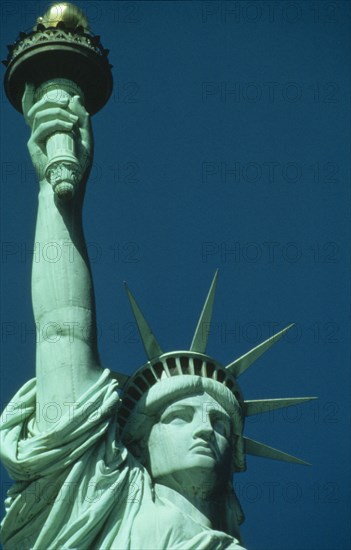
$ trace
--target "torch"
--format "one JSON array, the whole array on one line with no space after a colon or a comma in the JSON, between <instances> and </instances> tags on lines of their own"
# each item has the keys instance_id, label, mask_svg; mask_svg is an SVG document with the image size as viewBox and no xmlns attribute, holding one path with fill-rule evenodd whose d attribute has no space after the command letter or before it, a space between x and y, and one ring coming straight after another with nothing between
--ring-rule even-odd
<instances>
[{"instance_id":1,"label":"torch","mask_svg":"<svg viewBox=\"0 0 351 550\"><path fill-rule=\"evenodd\" d=\"M102 47L99 36L95 35L90 31L88 21L84 13L74 5L67 3L54 4L42 17L37 18L37 24L31 32L21 32L15 43L8 46L8 58L3 62L7 68L4 79L5 92L9 100L16 110L22 113L22 98L27 83L34 86L34 102L47 95L51 99L65 98L70 99L75 95L79 95L88 113L92 115L99 111L107 102L112 92L113 84L111 66L108 61L108 51ZM48 161L43 174L61 200L69 199L74 195L75 189L82 176L83 168L78 161L75 150L76 146L74 132L56 132L46 140L46 150Z\"/></svg>"}]
</instances>

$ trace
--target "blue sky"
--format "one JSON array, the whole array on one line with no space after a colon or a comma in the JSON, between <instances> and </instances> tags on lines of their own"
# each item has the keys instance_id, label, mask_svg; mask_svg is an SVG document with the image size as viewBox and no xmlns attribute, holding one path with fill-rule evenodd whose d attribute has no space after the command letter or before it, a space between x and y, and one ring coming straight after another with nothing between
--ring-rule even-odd
<instances>
[{"instance_id":1,"label":"blue sky","mask_svg":"<svg viewBox=\"0 0 351 550\"><path fill-rule=\"evenodd\" d=\"M146 361L122 284L126 279L165 351L188 348L215 269L220 272L207 352L225 365L293 321L297 326L239 379L245 399L316 395L320 400L287 411L250 419L245 434L311 462L312 468L248 457L248 472L236 476L237 491L247 518L242 530L245 544L252 550L345 550L350 547L349 518L350 409L349 324L349 85L350 62L348 42L350 7L348 2L236 2L90 2L75 2L88 13L93 31L100 35L113 63L114 91L109 103L93 118L95 157L85 203L84 222L96 290L100 352L104 366L130 374ZM1 91L1 247L2 405L6 403L19 386L34 375L35 347L30 299L30 274L38 189L25 146L30 132L23 119L10 105ZM28 30L48 6L45 2L2 2L2 56L21 30ZM3 473L2 490L9 482Z\"/></svg>"}]
</instances>

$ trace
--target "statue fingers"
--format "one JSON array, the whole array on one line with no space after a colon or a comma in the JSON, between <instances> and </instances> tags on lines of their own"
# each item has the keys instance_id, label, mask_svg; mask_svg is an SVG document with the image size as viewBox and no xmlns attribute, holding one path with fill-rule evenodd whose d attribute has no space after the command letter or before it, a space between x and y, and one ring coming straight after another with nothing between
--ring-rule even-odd
<instances>
[{"instance_id":1,"label":"statue fingers","mask_svg":"<svg viewBox=\"0 0 351 550\"><path fill-rule=\"evenodd\" d=\"M55 120L44 122L38 126L36 130L32 134L32 141L39 144L43 143L49 137L56 132L68 132L72 131L75 122L71 122L60 120L55 119Z\"/></svg>"},{"instance_id":2,"label":"statue fingers","mask_svg":"<svg viewBox=\"0 0 351 550\"><path fill-rule=\"evenodd\" d=\"M27 124L31 125L30 122L30 118L29 120L28 114L34 103L35 89L35 88L34 84L30 83L26 83L25 86L25 90L22 99L22 110Z\"/></svg>"},{"instance_id":3,"label":"statue fingers","mask_svg":"<svg viewBox=\"0 0 351 550\"><path fill-rule=\"evenodd\" d=\"M35 117L38 112L46 110L52 108L60 108L64 110L68 105L68 99L63 97L56 100L55 101L47 96L44 95L40 100L31 105L31 106L27 112L26 120L31 127Z\"/></svg>"},{"instance_id":4,"label":"statue fingers","mask_svg":"<svg viewBox=\"0 0 351 550\"><path fill-rule=\"evenodd\" d=\"M40 110L37 110L32 120L32 127L33 131L37 130L41 124L53 122L57 121L75 123L78 121L78 117L67 110L57 107L53 107L44 109Z\"/></svg>"},{"instance_id":5,"label":"statue fingers","mask_svg":"<svg viewBox=\"0 0 351 550\"><path fill-rule=\"evenodd\" d=\"M76 95L71 98L71 99L69 103L69 107L70 111L79 117L82 126L87 128L90 127L90 116L82 102L80 96Z\"/></svg>"},{"instance_id":6,"label":"statue fingers","mask_svg":"<svg viewBox=\"0 0 351 550\"><path fill-rule=\"evenodd\" d=\"M82 102L79 95L75 95L70 101L69 106L70 111L78 116L79 122L79 129L82 146L84 150L86 160L85 164L89 164L91 157L93 146L93 137L91 127L91 123L90 116Z\"/></svg>"}]
</instances>

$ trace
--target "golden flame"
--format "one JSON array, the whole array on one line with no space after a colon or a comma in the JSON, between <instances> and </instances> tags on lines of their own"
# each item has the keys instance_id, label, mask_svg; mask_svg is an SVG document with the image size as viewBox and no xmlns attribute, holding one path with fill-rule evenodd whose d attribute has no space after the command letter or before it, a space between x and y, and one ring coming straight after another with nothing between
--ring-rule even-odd
<instances>
[{"instance_id":1,"label":"golden flame","mask_svg":"<svg viewBox=\"0 0 351 550\"><path fill-rule=\"evenodd\" d=\"M52 5L42 17L38 17L37 24L41 24L47 27L56 27L61 22L65 23L66 27L73 30L82 25L85 31L89 31L89 24L87 18L82 10L72 4L64 2L65 3L59 3Z\"/></svg>"}]
</instances>

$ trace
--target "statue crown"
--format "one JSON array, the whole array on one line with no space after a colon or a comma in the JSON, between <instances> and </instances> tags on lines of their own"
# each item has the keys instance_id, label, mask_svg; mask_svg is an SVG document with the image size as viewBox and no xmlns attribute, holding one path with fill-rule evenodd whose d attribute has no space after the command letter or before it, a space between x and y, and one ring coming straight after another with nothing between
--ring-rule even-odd
<instances>
[{"instance_id":1,"label":"statue crown","mask_svg":"<svg viewBox=\"0 0 351 550\"><path fill-rule=\"evenodd\" d=\"M233 395L240 407L242 418L305 402L316 398L307 397L249 400L244 400L237 379L247 369L291 328L292 324L274 335L229 364L224 366L206 354L206 350L209 331L207 329L211 321L214 299L218 276L218 269L214 277L198 322L192 342L189 350L180 350L164 353L130 290L126 285L127 293L139 332L149 361L141 367L130 377L120 373L114 373L123 390L123 395L119 412L119 423L122 431L139 400L154 386L172 377L182 376L183 381L189 375L212 380L214 384L220 384L226 387ZM244 441L245 453L273 459L304 464L308 463L291 455L243 436Z\"/></svg>"}]
</instances>

